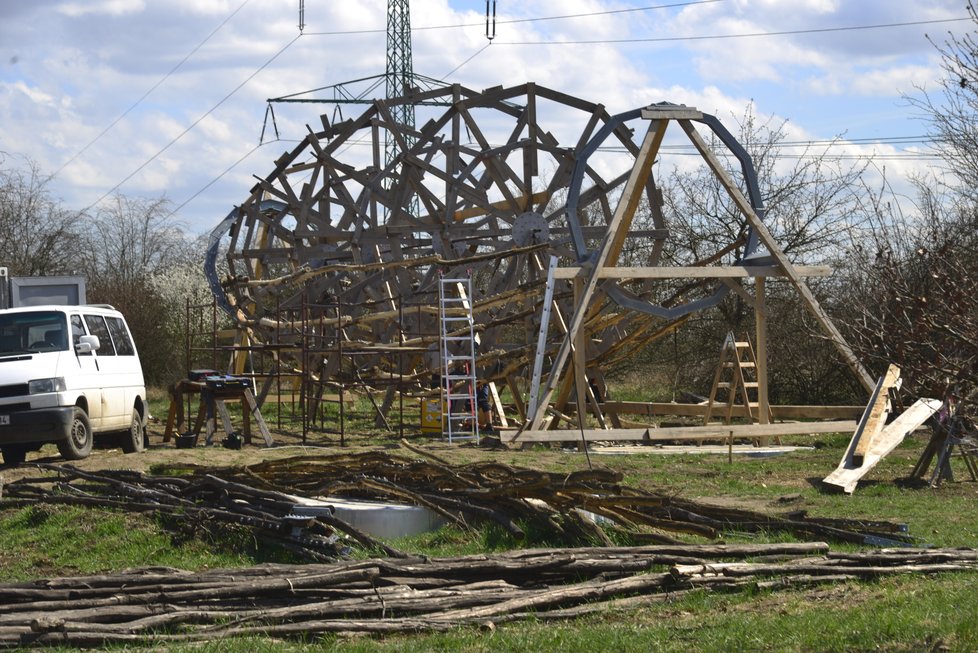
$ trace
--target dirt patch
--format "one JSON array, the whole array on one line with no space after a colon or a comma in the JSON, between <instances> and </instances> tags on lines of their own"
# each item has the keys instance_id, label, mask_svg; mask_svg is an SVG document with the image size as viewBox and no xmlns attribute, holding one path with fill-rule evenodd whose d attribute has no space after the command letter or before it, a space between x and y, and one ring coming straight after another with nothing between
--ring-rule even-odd
<instances>
[{"instance_id":1,"label":"dirt patch","mask_svg":"<svg viewBox=\"0 0 978 653\"><path fill-rule=\"evenodd\" d=\"M152 423L149 427L149 445L144 452L136 454L126 454L108 438L102 439L96 438L95 447L89 457L69 463L80 469L91 471L107 469L125 469L144 472L149 472L154 466L175 463L225 467L248 464L264 460L299 455L303 452L341 451L338 447L330 447L326 444L315 445L310 442L303 446L301 436L286 432L277 432L273 434L275 446L267 447L257 444L262 442L259 436L252 445L246 445L237 450L225 448L215 439L215 445L205 446L201 437L199 446L187 449L177 449L173 440L163 443L163 425ZM67 462L59 454L54 444L44 445L39 451L27 453L27 463L40 463L63 464ZM28 465L16 467L0 466L0 482L5 483L36 474L36 469ZM356 451L371 447L350 444L343 451Z\"/></svg>"}]
</instances>

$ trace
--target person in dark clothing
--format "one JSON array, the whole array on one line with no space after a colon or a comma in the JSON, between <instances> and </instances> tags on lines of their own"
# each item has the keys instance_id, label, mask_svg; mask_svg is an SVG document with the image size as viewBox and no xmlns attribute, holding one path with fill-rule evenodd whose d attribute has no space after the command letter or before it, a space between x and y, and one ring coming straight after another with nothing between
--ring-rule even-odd
<instances>
[{"instance_id":1,"label":"person in dark clothing","mask_svg":"<svg viewBox=\"0 0 978 653\"><path fill-rule=\"evenodd\" d=\"M478 414L479 430L484 433L493 433L489 383L482 381L477 383L476 392L476 402L478 410Z\"/></svg>"}]
</instances>

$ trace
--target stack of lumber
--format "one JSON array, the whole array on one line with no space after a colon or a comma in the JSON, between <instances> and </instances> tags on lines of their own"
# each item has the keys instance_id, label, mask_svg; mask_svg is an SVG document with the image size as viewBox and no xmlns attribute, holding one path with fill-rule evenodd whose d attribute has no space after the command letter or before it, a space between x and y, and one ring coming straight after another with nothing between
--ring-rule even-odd
<instances>
[{"instance_id":1,"label":"stack of lumber","mask_svg":"<svg viewBox=\"0 0 978 653\"><path fill-rule=\"evenodd\" d=\"M372 559L326 564L276 565L191 572L165 568L143 568L101 575L0 584L0 648L135 646L163 647L175 643L208 641L237 636L260 636L309 640L328 634L384 634L450 630L468 626L487 628L521 619L555 620L636 608L668 600L692 591L762 589L775 590L899 574L929 574L974 570L978 565L978 551L970 549L885 549L859 553L831 551L825 543L755 545L703 545L524 550L505 553L444 558Z\"/></svg>"}]
</instances>

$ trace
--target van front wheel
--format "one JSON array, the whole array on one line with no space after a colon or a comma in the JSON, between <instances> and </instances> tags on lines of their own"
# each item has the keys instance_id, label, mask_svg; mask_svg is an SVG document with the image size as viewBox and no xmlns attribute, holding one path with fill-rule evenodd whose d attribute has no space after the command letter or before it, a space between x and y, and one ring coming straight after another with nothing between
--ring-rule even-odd
<instances>
[{"instance_id":1,"label":"van front wheel","mask_svg":"<svg viewBox=\"0 0 978 653\"><path fill-rule=\"evenodd\" d=\"M74 407L71 426L68 438L57 442L57 446L63 458L67 460L79 460L85 458L90 454L93 444L93 434L87 414L81 407Z\"/></svg>"},{"instance_id":2,"label":"van front wheel","mask_svg":"<svg viewBox=\"0 0 978 653\"><path fill-rule=\"evenodd\" d=\"M127 433L122 436L121 448L125 454L142 452L145 448L145 430L143 426L142 417L137 408L133 408L130 426Z\"/></svg>"}]
</instances>

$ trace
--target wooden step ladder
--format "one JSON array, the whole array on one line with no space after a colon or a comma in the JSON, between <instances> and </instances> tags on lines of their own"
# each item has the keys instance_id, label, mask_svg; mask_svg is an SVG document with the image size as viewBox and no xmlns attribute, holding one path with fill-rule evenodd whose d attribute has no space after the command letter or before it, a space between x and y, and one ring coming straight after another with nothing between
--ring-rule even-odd
<instances>
[{"instance_id":1,"label":"wooden step ladder","mask_svg":"<svg viewBox=\"0 0 978 653\"><path fill-rule=\"evenodd\" d=\"M750 423L773 423L773 416L768 405L766 415L762 416L759 399L759 384L757 376L757 362L749 339L737 340L733 332L729 332L724 340L704 418L704 425L709 425L714 416L722 410L723 424L730 424L734 416L742 416ZM734 414L737 407L743 408Z\"/></svg>"}]
</instances>

